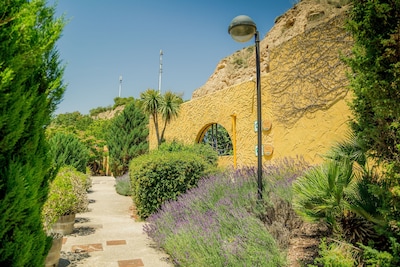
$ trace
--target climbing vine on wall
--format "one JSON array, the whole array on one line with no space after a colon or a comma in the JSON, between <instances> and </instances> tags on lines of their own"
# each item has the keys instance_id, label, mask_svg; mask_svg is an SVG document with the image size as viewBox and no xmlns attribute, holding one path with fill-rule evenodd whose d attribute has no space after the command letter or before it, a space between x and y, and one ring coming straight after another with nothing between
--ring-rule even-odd
<instances>
[{"instance_id":1,"label":"climbing vine on wall","mask_svg":"<svg viewBox=\"0 0 400 267\"><path fill-rule=\"evenodd\" d=\"M287 43L277 49L270 51L270 76L272 103L276 105L278 120L284 123L293 123L304 116L310 115L319 110L324 110L328 109L338 101L344 98L348 92L348 80L346 76L346 67L340 56L348 56L351 52L352 42L351 38L344 28L345 15L334 18L311 29L306 30L304 34L299 35Z\"/></svg>"}]
</instances>

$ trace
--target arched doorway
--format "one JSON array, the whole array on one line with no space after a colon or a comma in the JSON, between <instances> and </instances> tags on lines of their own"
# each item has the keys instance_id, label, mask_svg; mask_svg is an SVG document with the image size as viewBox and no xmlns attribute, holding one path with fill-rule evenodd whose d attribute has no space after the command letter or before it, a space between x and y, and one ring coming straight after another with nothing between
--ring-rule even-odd
<instances>
[{"instance_id":1,"label":"arched doorway","mask_svg":"<svg viewBox=\"0 0 400 267\"><path fill-rule=\"evenodd\" d=\"M218 154L218 156L229 156L233 155L233 146L231 138L228 132L221 124L213 123L204 128L199 138L198 142L210 145Z\"/></svg>"}]
</instances>

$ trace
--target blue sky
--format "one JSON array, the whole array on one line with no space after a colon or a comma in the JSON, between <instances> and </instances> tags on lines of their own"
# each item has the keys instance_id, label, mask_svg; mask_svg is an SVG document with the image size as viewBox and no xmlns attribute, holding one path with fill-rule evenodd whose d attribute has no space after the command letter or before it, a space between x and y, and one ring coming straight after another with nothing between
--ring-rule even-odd
<instances>
[{"instance_id":1,"label":"blue sky","mask_svg":"<svg viewBox=\"0 0 400 267\"><path fill-rule=\"evenodd\" d=\"M62 102L58 105L57 114L77 111L87 115L90 109L112 105L119 94L119 77L122 76L122 84L121 97L130 97L139 98L141 92L149 88L158 89L160 54L163 50L161 93L169 90L176 93L182 93L185 100L191 99L192 92L203 85L214 71L216 66L220 60L236 51L253 44L253 41L244 44L235 42L227 32L228 25L235 16L243 14L251 17L256 23L261 36L264 37L273 25L275 18L294 6L294 0L177 0L58 0L57 15L64 14L68 22L57 45L62 61L65 66L64 81L68 86ZM56 0L49 0L50 4Z\"/></svg>"}]
</instances>

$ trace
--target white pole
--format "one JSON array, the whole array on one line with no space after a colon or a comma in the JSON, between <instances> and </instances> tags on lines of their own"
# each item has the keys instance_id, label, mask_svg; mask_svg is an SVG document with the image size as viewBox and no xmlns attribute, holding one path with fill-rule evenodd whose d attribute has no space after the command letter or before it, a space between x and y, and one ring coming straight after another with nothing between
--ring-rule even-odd
<instances>
[{"instance_id":1,"label":"white pole","mask_svg":"<svg viewBox=\"0 0 400 267\"><path fill-rule=\"evenodd\" d=\"M164 51L160 50L159 68L159 79L158 90L160 94L161 92L161 87L162 71L162 60L163 52Z\"/></svg>"},{"instance_id":2,"label":"white pole","mask_svg":"<svg viewBox=\"0 0 400 267\"><path fill-rule=\"evenodd\" d=\"M120 76L119 79L120 82L119 87L119 97L121 97L122 83L122 76Z\"/></svg>"}]
</instances>

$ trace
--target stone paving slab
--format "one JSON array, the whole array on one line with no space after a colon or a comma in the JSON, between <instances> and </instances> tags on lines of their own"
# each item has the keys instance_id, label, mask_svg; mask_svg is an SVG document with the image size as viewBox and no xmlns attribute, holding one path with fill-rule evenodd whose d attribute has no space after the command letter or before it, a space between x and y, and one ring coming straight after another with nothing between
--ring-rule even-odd
<instances>
[{"instance_id":1,"label":"stone paving slab","mask_svg":"<svg viewBox=\"0 0 400 267\"><path fill-rule=\"evenodd\" d=\"M74 263L76 266L95 267L138 267L142 266L157 267L172 267L173 265L167 262L168 255L154 248L151 241L143 231L144 222L138 222L132 216L131 211L132 201L130 197L118 195L115 190L115 179L112 177L92 177L92 186L91 191L88 195L90 200L89 211L76 215L75 229L73 233L64 237L63 242L62 251L67 253L85 253L90 256ZM64 263L61 267L68 267L66 258L60 260Z\"/></svg>"}]
</instances>

